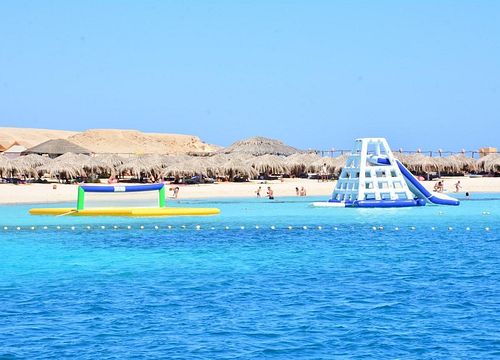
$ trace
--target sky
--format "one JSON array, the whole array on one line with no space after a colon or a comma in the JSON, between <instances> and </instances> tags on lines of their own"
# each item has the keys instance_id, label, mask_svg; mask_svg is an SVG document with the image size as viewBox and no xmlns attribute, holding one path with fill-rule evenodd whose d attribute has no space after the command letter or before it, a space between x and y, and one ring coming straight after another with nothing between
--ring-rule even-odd
<instances>
[{"instance_id":1,"label":"sky","mask_svg":"<svg viewBox=\"0 0 500 360\"><path fill-rule=\"evenodd\" d=\"M42 1L2 0L0 6L0 126L82 130L93 128L116 128L197 135L205 142L226 146L235 141L257 135L275 138L302 149L350 149L356 137L386 137L392 148L432 150L474 150L482 146L500 146L500 1L318 1L146 1Z\"/></svg>"}]
</instances>

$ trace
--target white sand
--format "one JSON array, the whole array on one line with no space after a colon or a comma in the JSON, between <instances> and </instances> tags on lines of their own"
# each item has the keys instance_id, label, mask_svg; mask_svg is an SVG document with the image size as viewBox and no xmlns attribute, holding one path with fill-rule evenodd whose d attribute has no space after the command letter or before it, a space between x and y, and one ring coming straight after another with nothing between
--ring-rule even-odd
<instances>
[{"instance_id":1,"label":"white sand","mask_svg":"<svg viewBox=\"0 0 500 360\"><path fill-rule=\"evenodd\" d=\"M320 182L316 180L298 179L287 179L282 183L278 181L272 181L262 184L258 180L246 183L226 183L180 186L179 199L195 199L241 197L256 197L255 192L258 187L262 186L262 195L265 196L267 186L271 186L276 198L284 196L295 196L295 187L305 187L308 196L324 196L325 200L329 198L335 185L335 181L325 182ZM0 204L44 203L67 202L76 201L77 185L57 185L57 189L52 189L52 184L40 184L22 185L0 184ZM444 179L445 188L449 194L453 195L455 183L460 179L462 186L462 193L467 191L472 193L483 192L500 192L500 178L485 178L452 177ZM99 194L99 199L104 201L108 199L117 200L116 194ZM434 187L435 181L424 181L423 183L430 191ZM150 199L152 195L144 192L143 197ZM174 185L167 185L169 187Z\"/></svg>"}]
</instances>

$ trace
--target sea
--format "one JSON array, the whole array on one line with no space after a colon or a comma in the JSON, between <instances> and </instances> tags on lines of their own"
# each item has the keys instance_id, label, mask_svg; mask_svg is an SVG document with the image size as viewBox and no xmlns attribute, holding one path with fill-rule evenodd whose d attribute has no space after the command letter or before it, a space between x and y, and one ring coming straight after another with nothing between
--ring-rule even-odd
<instances>
[{"instance_id":1,"label":"sea","mask_svg":"<svg viewBox=\"0 0 500 360\"><path fill-rule=\"evenodd\" d=\"M27 211L35 205L0 205L0 359L500 359L500 194L457 194L462 201L459 207L433 206L391 209L316 208L310 204L325 198L299 197L170 201L169 206L221 208L221 215L206 217L137 218L30 216Z\"/></svg>"}]
</instances>

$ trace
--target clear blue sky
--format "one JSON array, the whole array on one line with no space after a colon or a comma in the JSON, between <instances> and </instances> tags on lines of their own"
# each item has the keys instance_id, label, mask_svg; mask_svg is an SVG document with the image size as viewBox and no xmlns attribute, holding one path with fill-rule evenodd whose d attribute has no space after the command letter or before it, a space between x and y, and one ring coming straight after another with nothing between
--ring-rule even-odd
<instances>
[{"instance_id":1,"label":"clear blue sky","mask_svg":"<svg viewBox=\"0 0 500 360\"><path fill-rule=\"evenodd\" d=\"M225 146L237 140L256 135L278 138L300 148L350 148L354 137L386 136L393 148L445 150L475 149L482 145L500 146L500 1L494 1L123 1L5 1L0 2L0 125L81 130L89 128L131 128L147 131L194 134L209 142Z\"/></svg>"}]
</instances>

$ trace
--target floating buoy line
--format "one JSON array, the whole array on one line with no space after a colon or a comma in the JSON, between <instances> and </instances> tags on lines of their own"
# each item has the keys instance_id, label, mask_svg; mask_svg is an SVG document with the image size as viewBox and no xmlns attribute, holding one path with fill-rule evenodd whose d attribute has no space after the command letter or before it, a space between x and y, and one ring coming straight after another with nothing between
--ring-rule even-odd
<instances>
[{"instance_id":1,"label":"floating buoy line","mask_svg":"<svg viewBox=\"0 0 500 360\"><path fill-rule=\"evenodd\" d=\"M321 225L313 226L309 225L297 226L279 226L271 225L265 226L257 225L247 226L243 225L235 226L229 226L189 225L161 225L155 224L153 225L63 225L26 225L22 226L10 225L0 226L0 232L13 231L43 231L54 230L87 231L96 230L100 231L107 230L111 231L124 230L155 230L153 231L192 230L198 231L207 230L215 230L254 231L258 230L289 231L294 230L325 231L337 231L345 229L353 230L349 227L344 228L336 226L329 226ZM464 227L442 226L438 227L434 226L429 227L425 226L420 227L412 226L399 227L395 226L390 227L379 225L363 228L366 230L379 231L399 231L406 230L411 232L421 229L435 231L439 230L452 231L458 231L462 230L467 231L490 231L493 229L489 226L483 227Z\"/></svg>"}]
</instances>

